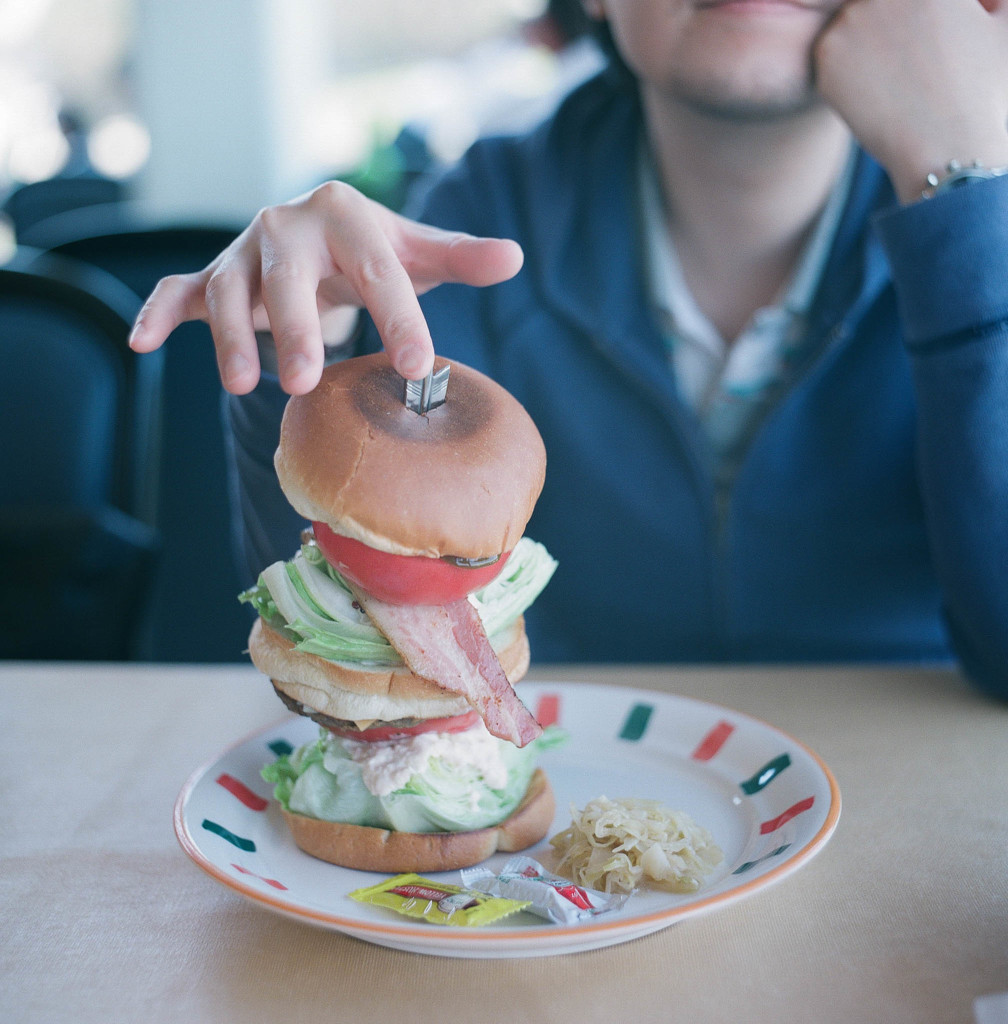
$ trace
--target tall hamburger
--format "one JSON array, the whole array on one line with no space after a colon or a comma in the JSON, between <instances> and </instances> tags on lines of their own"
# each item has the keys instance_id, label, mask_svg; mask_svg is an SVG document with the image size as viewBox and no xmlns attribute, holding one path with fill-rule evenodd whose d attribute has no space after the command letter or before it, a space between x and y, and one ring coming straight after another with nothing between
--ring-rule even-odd
<instances>
[{"instance_id":1,"label":"tall hamburger","mask_svg":"<svg viewBox=\"0 0 1008 1024\"><path fill-rule=\"evenodd\" d=\"M265 768L297 845L314 856L345 866L380 871L433 871L468 866L499 850L523 849L542 838L553 820L553 795L534 755L557 738L541 728L511 688L529 668L523 613L549 579L556 565L546 550L522 535L545 479L545 453L539 433L521 405L497 383L455 362L444 402L418 412L404 404L404 383L383 353L332 364L314 392L288 400L274 466L290 504L312 524L294 558L265 568L256 586L241 596L260 613L248 638L251 658L289 708L320 723L320 738Z\"/></svg>"}]
</instances>

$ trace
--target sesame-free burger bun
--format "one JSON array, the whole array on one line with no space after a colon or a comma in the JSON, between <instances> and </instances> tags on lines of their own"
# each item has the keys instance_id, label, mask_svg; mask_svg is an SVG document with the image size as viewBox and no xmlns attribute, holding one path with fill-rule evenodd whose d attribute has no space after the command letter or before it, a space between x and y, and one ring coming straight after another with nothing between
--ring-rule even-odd
<instances>
[{"instance_id":1,"label":"sesame-free burger bun","mask_svg":"<svg viewBox=\"0 0 1008 1024\"><path fill-rule=\"evenodd\" d=\"M308 394L291 397L286 406L274 463L280 484L292 507L308 520L324 522L335 532L392 554L485 558L509 551L522 535L544 482L546 457L543 442L530 416L515 398L488 377L460 363L452 361L446 401L422 416L404 406L404 383L384 353L345 360L327 367L318 386ZM438 358L434 368L439 371L447 361Z\"/></svg>"},{"instance_id":2,"label":"sesame-free burger bun","mask_svg":"<svg viewBox=\"0 0 1008 1024\"><path fill-rule=\"evenodd\" d=\"M374 827L324 821L283 810L284 819L298 847L312 856L347 868L388 873L450 871L480 863L496 852L511 852L525 849L542 839L551 827L555 811L555 799L547 777L541 769L535 769L524 798L511 815L498 825L472 831L423 833L396 832Z\"/></svg>"},{"instance_id":3,"label":"sesame-free burger bun","mask_svg":"<svg viewBox=\"0 0 1008 1024\"><path fill-rule=\"evenodd\" d=\"M249 637L249 653L256 668L270 678L277 691L318 714L341 721L395 721L407 718L440 718L466 713L470 707L466 700L413 673L407 667L366 669L331 661L297 650L289 640L271 628L260 618L255 621ZM528 670L530 654L523 618L519 618L496 653L511 684L520 680Z\"/></svg>"}]
</instances>

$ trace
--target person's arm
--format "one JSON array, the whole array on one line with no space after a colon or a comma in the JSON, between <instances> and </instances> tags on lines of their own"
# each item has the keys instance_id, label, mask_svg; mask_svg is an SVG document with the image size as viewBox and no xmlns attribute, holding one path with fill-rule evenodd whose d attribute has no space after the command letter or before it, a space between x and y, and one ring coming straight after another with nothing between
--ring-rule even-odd
<instances>
[{"instance_id":1,"label":"person's arm","mask_svg":"<svg viewBox=\"0 0 1008 1024\"><path fill-rule=\"evenodd\" d=\"M969 674L989 692L1008 696L1008 375L1008 175L971 184L927 198L929 173L941 178L952 159L966 166L976 160L990 168L1008 167L1008 4L995 0L855 0L843 6L821 39L817 53L820 87L860 140L886 167L903 204L875 221L890 263L917 395L919 474L935 565L941 583L945 614L956 651Z\"/></svg>"},{"instance_id":2,"label":"person's arm","mask_svg":"<svg viewBox=\"0 0 1008 1024\"><path fill-rule=\"evenodd\" d=\"M914 380L918 412L918 462L934 561L942 587L945 613L955 648L969 674L989 691L1008 698L1008 372L1008 196L1007 176L975 184L886 214L876 224L891 263Z\"/></svg>"},{"instance_id":3,"label":"person's arm","mask_svg":"<svg viewBox=\"0 0 1008 1024\"><path fill-rule=\"evenodd\" d=\"M276 349L279 379L285 392L307 393L319 382L327 343L343 337L353 310L366 307L398 372L409 379L421 379L432 367L435 350L416 296L446 281L484 287L512 277L521 268L522 252L515 242L444 231L403 218L341 183L331 181L297 200L263 210L237 240L201 272L164 278L144 304L129 341L137 352L157 349L180 322L193 319L207 320L213 335L221 378L226 389L238 395L254 389L261 371L256 332L271 331Z\"/></svg>"}]
</instances>

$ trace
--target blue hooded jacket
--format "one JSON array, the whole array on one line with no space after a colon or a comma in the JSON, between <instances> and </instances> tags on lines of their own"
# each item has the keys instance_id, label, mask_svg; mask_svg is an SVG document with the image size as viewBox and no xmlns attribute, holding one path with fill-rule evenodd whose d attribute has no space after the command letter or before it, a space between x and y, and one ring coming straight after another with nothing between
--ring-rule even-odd
<instances>
[{"instance_id":1,"label":"blue hooded jacket","mask_svg":"<svg viewBox=\"0 0 1008 1024\"><path fill-rule=\"evenodd\" d=\"M491 374L524 404L544 437L548 461L545 487L526 532L557 557L559 569L526 618L536 661L933 661L958 656L981 687L1008 697L1008 175L900 209L885 174L866 154L858 157L851 194L808 320L809 344L751 437L736 477L719 491L704 430L677 390L664 339L648 302L634 177L642 121L636 95L605 72L576 90L549 121L528 136L482 140L427 192L416 215L431 224L519 241L527 259L517 278L485 290L445 284L422 298L438 353ZM283 393L268 379L250 397L230 399L246 552L252 571L292 552L299 524L270 475ZM361 347L379 346L373 330Z\"/></svg>"}]
</instances>

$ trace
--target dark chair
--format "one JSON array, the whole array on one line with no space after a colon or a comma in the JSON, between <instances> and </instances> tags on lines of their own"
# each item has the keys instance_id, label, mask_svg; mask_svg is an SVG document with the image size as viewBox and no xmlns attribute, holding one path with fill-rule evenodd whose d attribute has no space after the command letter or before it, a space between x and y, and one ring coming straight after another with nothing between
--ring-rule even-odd
<instances>
[{"instance_id":1,"label":"dark chair","mask_svg":"<svg viewBox=\"0 0 1008 1024\"><path fill-rule=\"evenodd\" d=\"M19 242L27 245L27 232L36 224L55 215L96 204L109 204L127 198L126 186L120 181L95 175L58 176L17 186L7 196L1 209L10 218Z\"/></svg>"},{"instance_id":2,"label":"dark chair","mask_svg":"<svg viewBox=\"0 0 1008 1024\"><path fill-rule=\"evenodd\" d=\"M79 206L54 212L22 228L18 235L19 244L32 248L50 250L67 241L132 229L139 223L147 223L143 205L127 199L122 199Z\"/></svg>"},{"instance_id":3,"label":"dark chair","mask_svg":"<svg viewBox=\"0 0 1008 1024\"><path fill-rule=\"evenodd\" d=\"M139 300L116 279L89 266L21 251L0 272L0 447L0 556L4 584L0 591L0 658L19 658L123 660L141 657L158 548L156 521L162 358L142 359L128 349L127 337Z\"/></svg>"},{"instance_id":4,"label":"dark chair","mask_svg":"<svg viewBox=\"0 0 1008 1024\"><path fill-rule=\"evenodd\" d=\"M154 608L151 660L162 661L215 662L243 660L250 622L248 611L237 602L237 595L248 583L239 575L232 538L220 384L210 332L202 322L179 326L164 348L162 468L158 522L164 553L151 600ZM86 262L116 276L137 295L145 298L163 275L200 270L237 236L238 227L152 223L134 214L123 223L121 207L108 211L115 220L103 228L96 222L102 211L83 211L62 221L65 228L73 221L85 233L57 238L51 221L37 237L54 253Z\"/></svg>"}]
</instances>

